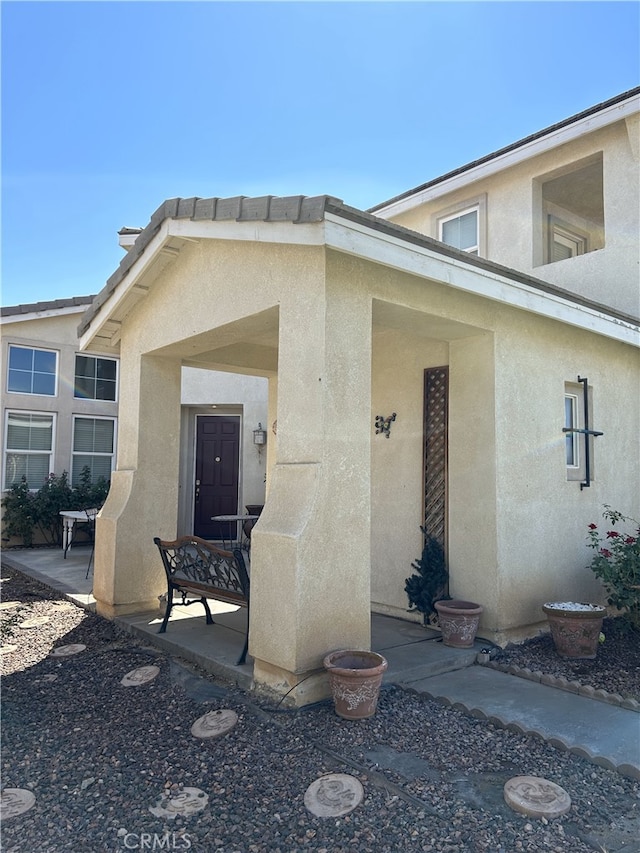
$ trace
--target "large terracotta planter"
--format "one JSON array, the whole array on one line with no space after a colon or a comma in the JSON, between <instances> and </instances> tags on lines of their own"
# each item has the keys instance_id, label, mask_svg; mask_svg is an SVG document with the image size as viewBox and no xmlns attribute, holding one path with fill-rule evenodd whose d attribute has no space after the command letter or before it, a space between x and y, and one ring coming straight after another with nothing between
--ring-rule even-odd
<instances>
[{"instance_id":1,"label":"large terracotta planter","mask_svg":"<svg viewBox=\"0 0 640 853\"><path fill-rule=\"evenodd\" d=\"M336 714L346 719L356 720L370 717L375 714L383 675L388 665L384 657L374 652L357 650L339 650L324 657L324 666L328 673Z\"/></svg>"},{"instance_id":2,"label":"large terracotta planter","mask_svg":"<svg viewBox=\"0 0 640 853\"><path fill-rule=\"evenodd\" d=\"M603 619L606 614L606 608L596 604L568 602L547 602L542 608L547 617L556 651L560 657L567 659L596 659Z\"/></svg>"},{"instance_id":3,"label":"large terracotta planter","mask_svg":"<svg viewBox=\"0 0 640 853\"><path fill-rule=\"evenodd\" d=\"M459 648L468 648L473 646L478 628L480 617L483 611L482 606L473 602L452 599L434 602L434 605L438 613L438 618L444 645Z\"/></svg>"}]
</instances>

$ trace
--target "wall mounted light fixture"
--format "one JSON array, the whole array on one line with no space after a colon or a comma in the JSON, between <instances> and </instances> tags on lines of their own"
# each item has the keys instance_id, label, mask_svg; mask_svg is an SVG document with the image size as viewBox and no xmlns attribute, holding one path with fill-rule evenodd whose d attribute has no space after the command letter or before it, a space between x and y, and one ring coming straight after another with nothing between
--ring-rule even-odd
<instances>
[{"instance_id":1,"label":"wall mounted light fixture","mask_svg":"<svg viewBox=\"0 0 640 853\"><path fill-rule=\"evenodd\" d=\"M257 429L253 431L253 441L256 446L261 446L266 444L267 435L266 430L263 429L260 422Z\"/></svg>"}]
</instances>

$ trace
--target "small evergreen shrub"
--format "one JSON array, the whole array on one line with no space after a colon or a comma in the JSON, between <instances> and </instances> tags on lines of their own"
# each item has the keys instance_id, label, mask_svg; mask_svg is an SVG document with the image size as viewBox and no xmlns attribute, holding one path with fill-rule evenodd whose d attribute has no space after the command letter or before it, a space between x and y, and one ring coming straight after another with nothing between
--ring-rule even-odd
<instances>
[{"instance_id":1,"label":"small evergreen shrub","mask_svg":"<svg viewBox=\"0 0 640 853\"><path fill-rule=\"evenodd\" d=\"M405 591L409 600L409 613L416 610L423 614L423 624L433 623L438 618L433 602L450 598L447 592L448 584L448 574L443 547L435 538L427 534L425 528L421 527L424 537L424 545L421 558L412 563L412 567L418 572L405 580Z\"/></svg>"}]
</instances>

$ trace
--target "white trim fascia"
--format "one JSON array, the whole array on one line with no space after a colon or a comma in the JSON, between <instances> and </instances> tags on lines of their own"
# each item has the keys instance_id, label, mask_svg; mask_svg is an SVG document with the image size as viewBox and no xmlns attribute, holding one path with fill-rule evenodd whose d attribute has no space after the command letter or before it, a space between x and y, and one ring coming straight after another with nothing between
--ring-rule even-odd
<instances>
[{"instance_id":1,"label":"white trim fascia","mask_svg":"<svg viewBox=\"0 0 640 853\"><path fill-rule=\"evenodd\" d=\"M461 260L444 256L429 248L407 243L399 238L344 219L328 212L325 216L327 247L444 284L453 288L549 318L635 346L640 348L640 331L638 327L593 308L576 303L559 295L539 290L533 286L516 281L498 273L468 264Z\"/></svg>"},{"instance_id":2,"label":"white trim fascia","mask_svg":"<svg viewBox=\"0 0 640 853\"><path fill-rule=\"evenodd\" d=\"M324 241L323 221L307 223L293 223L289 220L278 221L250 220L206 220L172 219L168 221L168 236L187 240L208 239L249 241L301 245L322 245Z\"/></svg>"},{"instance_id":3,"label":"white trim fascia","mask_svg":"<svg viewBox=\"0 0 640 853\"><path fill-rule=\"evenodd\" d=\"M25 313L0 316L0 325L20 322L37 320L76 314L82 314L89 308L91 303L87 303L79 306L69 306L62 308L53 308Z\"/></svg>"},{"instance_id":4,"label":"white trim fascia","mask_svg":"<svg viewBox=\"0 0 640 853\"><path fill-rule=\"evenodd\" d=\"M374 208L372 213L381 218L390 218L481 180L547 152L587 134L603 128L637 113L640 109L640 96L636 95L623 102L609 106L601 111L551 133L466 170L380 208Z\"/></svg>"}]
</instances>

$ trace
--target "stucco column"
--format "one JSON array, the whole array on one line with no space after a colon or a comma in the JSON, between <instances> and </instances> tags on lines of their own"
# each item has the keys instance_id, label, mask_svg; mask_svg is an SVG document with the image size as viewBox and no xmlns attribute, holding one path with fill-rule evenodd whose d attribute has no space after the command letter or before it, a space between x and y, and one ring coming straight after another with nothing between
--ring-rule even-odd
<instances>
[{"instance_id":1,"label":"stucco column","mask_svg":"<svg viewBox=\"0 0 640 853\"><path fill-rule=\"evenodd\" d=\"M97 519L94 584L97 612L109 617L158 607L158 595L167 589L159 554L153 542L154 535L169 539L176 536L179 459L181 370L180 362L129 353L124 345L121 359L120 414L118 436L118 465L113 474L108 498Z\"/></svg>"},{"instance_id":2,"label":"stucco column","mask_svg":"<svg viewBox=\"0 0 640 853\"><path fill-rule=\"evenodd\" d=\"M336 277L320 284L314 293L293 293L281 304L277 410L277 462L271 471L266 507L252 535L250 652L254 658L255 685L282 695L294 687L289 697L290 704L303 705L327 694L327 680L321 668L323 656L334 649L370 647L370 451L371 417L371 301L364 290Z\"/></svg>"}]
</instances>

